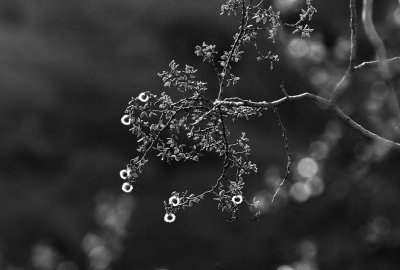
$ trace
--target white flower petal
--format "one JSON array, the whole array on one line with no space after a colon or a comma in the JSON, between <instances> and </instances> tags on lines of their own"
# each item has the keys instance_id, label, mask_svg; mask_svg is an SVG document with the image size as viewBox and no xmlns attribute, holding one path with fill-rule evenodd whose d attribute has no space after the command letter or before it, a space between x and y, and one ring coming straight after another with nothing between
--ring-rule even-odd
<instances>
[{"instance_id":1,"label":"white flower petal","mask_svg":"<svg viewBox=\"0 0 400 270\"><path fill-rule=\"evenodd\" d=\"M129 171L128 169L124 169L120 171L120 177L125 180L126 179L127 179L129 175Z\"/></svg>"},{"instance_id":2,"label":"white flower petal","mask_svg":"<svg viewBox=\"0 0 400 270\"><path fill-rule=\"evenodd\" d=\"M129 115L124 115L123 117L122 115L121 122L123 125L130 125L131 123L131 119Z\"/></svg>"},{"instance_id":3,"label":"white flower petal","mask_svg":"<svg viewBox=\"0 0 400 270\"><path fill-rule=\"evenodd\" d=\"M232 197L232 202L236 205L238 205L242 203L243 201L243 196L241 195L236 195Z\"/></svg>"},{"instance_id":4,"label":"white flower petal","mask_svg":"<svg viewBox=\"0 0 400 270\"><path fill-rule=\"evenodd\" d=\"M170 197L169 200L169 204L176 207L177 206L180 204L180 198L176 195L174 195Z\"/></svg>"},{"instance_id":5,"label":"white flower petal","mask_svg":"<svg viewBox=\"0 0 400 270\"><path fill-rule=\"evenodd\" d=\"M164 221L168 223L171 223L175 221L176 219L176 215L172 213L166 213L164 217Z\"/></svg>"},{"instance_id":6,"label":"white flower petal","mask_svg":"<svg viewBox=\"0 0 400 270\"><path fill-rule=\"evenodd\" d=\"M149 100L149 95L147 93L143 92L140 94L139 94L138 98L140 101L145 103L146 102Z\"/></svg>"},{"instance_id":7,"label":"white flower petal","mask_svg":"<svg viewBox=\"0 0 400 270\"><path fill-rule=\"evenodd\" d=\"M133 190L133 186L128 182L125 182L124 184L123 182L122 189L124 192L129 193Z\"/></svg>"}]
</instances>

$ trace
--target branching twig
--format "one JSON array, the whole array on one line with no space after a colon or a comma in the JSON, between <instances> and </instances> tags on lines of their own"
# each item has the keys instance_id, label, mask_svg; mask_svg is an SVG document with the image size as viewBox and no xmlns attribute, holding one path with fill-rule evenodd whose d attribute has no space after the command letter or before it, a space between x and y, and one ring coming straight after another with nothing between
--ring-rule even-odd
<instances>
[{"instance_id":1,"label":"branching twig","mask_svg":"<svg viewBox=\"0 0 400 270\"><path fill-rule=\"evenodd\" d=\"M375 50L380 70L384 79L390 79L390 72L387 64L382 60L386 59L386 50L384 44L382 40L379 36L375 28L372 17L373 5L373 0L363 0L362 22L363 22L364 29L368 38Z\"/></svg>"},{"instance_id":2,"label":"branching twig","mask_svg":"<svg viewBox=\"0 0 400 270\"><path fill-rule=\"evenodd\" d=\"M305 99L311 99L320 104L324 105L332 110L340 120L342 120L346 125L355 130L365 137L369 139L377 140L384 144L397 149L400 150L400 143L398 143L388 139L386 139L370 131L362 126L356 122L350 117L343 112L338 106L331 101L320 96L307 92L297 95L289 96L270 102L263 101L261 102L256 102L248 100L237 98L232 98L220 101L220 100L215 101L213 105L224 106L244 106L260 108L267 110L268 109L272 109L285 103L291 101L297 101Z\"/></svg>"},{"instance_id":3,"label":"branching twig","mask_svg":"<svg viewBox=\"0 0 400 270\"><path fill-rule=\"evenodd\" d=\"M220 99L221 98L223 93L225 80L228 76L230 72L230 64L233 55L236 50L240 45L241 40L243 35L245 32L245 27L247 23L247 10L245 2L245 0L242 0L242 16L239 34L237 36L231 49L229 53L228 58L221 74L221 78L219 84L219 88L218 99Z\"/></svg>"}]
</instances>

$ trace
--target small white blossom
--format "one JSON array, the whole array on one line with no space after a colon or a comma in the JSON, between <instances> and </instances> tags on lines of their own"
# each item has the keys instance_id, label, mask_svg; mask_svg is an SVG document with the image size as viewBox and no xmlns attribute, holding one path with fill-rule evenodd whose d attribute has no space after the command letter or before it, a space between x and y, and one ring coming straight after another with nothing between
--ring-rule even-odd
<instances>
[{"instance_id":1,"label":"small white blossom","mask_svg":"<svg viewBox=\"0 0 400 270\"><path fill-rule=\"evenodd\" d=\"M164 221L168 223L171 223L175 221L176 219L176 218L175 214L171 213L166 213L164 217Z\"/></svg>"},{"instance_id":2,"label":"small white blossom","mask_svg":"<svg viewBox=\"0 0 400 270\"><path fill-rule=\"evenodd\" d=\"M121 119L121 123L124 125L130 125L131 123L131 117L128 115L124 115Z\"/></svg>"},{"instance_id":3,"label":"small white blossom","mask_svg":"<svg viewBox=\"0 0 400 270\"><path fill-rule=\"evenodd\" d=\"M174 195L170 197L169 200L169 204L175 207L179 205L180 203L180 198L176 195Z\"/></svg>"},{"instance_id":4,"label":"small white blossom","mask_svg":"<svg viewBox=\"0 0 400 270\"><path fill-rule=\"evenodd\" d=\"M124 184L123 182L122 189L124 192L129 193L133 190L133 186L128 182L125 182Z\"/></svg>"},{"instance_id":5,"label":"small white blossom","mask_svg":"<svg viewBox=\"0 0 400 270\"><path fill-rule=\"evenodd\" d=\"M243 201L243 196L241 195L236 195L232 197L232 202L236 205L238 205L242 203Z\"/></svg>"},{"instance_id":6,"label":"small white blossom","mask_svg":"<svg viewBox=\"0 0 400 270\"><path fill-rule=\"evenodd\" d=\"M149 95L147 93L143 92L140 94L139 94L138 98L140 101L145 103L146 102L149 100Z\"/></svg>"},{"instance_id":7,"label":"small white blossom","mask_svg":"<svg viewBox=\"0 0 400 270\"><path fill-rule=\"evenodd\" d=\"M130 173L130 169L128 168L129 169L124 169L120 171L120 177L125 180L126 179L129 177Z\"/></svg>"}]
</instances>

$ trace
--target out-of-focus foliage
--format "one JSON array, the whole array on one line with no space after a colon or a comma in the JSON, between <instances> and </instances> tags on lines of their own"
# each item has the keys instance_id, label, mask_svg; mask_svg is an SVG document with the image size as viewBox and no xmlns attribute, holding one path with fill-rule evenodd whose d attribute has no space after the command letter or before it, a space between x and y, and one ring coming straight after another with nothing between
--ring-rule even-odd
<instances>
[{"instance_id":1,"label":"out-of-focus foliage","mask_svg":"<svg viewBox=\"0 0 400 270\"><path fill-rule=\"evenodd\" d=\"M155 159L147 167L131 195L123 196L118 171L138 146L120 125L121 110L129 99L144 91L163 87L156 75L173 59L196 66L200 80L207 81L210 94L216 94L217 82L210 67L193 53L195 45L205 42L223 49L230 45L236 19L219 16L220 1L168 0L159 1L97 0L46 0L38 1L2 0L0 7L0 269L260 269L398 269L400 246L400 191L398 167L399 154L367 140L337 122L329 112L321 110L310 102L284 105L280 111L287 130L294 160L291 178L274 204L270 204L275 185L284 172L285 154L279 129L272 113L263 118L236 122L231 127L232 133L244 130L252 142L253 156L259 167L243 193L255 196L262 204L262 214L258 222L250 221L250 215L243 213L235 223L227 223L210 201L180 214L179 219L171 225L164 222L164 206L160 202L170 195L171 190L184 190L189 186L196 192L210 186L219 174L215 156L196 164L165 164ZM346 69L349 44L348 1L313 1L318 11L313 17L311 39L301 39L298 35L282 34L272 46L265 36L266 49L278 53L280 60L271 72L268 66L249 57L232 69L241 79L228 95L261 100L271 100L281 96L280 80L284 80L288 91L294 94L306 90L328 94ZM376 69L371 68L357 74L349 84L351 91L340 101L342 107L356 119L378 133L399 141L399 120L388 105L388 95ZM377 30L385 41L389 56L399 55L400 11L398 1L376 1L374 13ZM296 22L305 2L298 0L270 0L285 21ZM358 60L374 59L373 52L361 29ZM393 83L399 89L399 63L392 63Z\"/></svg>"}]
</instances>

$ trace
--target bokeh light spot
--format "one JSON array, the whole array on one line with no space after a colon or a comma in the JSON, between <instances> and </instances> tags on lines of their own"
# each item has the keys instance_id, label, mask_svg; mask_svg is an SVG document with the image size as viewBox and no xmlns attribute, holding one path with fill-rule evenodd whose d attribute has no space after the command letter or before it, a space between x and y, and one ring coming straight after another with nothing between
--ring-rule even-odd
<instances>
[{"instance_id":1,"label":"bokeh light spot","mask_svg":"<svg viewBox=\"0 0 400 270\"><path fill-rule=\"evenodd\" d=\"M314 259L317 253L317 247L315 243L311 241L306 239L307 240L302 240L302 241L298 243L297 250L298 254L304 259L302 260L309 260Z\"/></svg>"},{"instance_id":2,"label":"bokeh light spot","mask_svg":"<svg viewBox=\"0 0 400 270\"><path fill-rule=\"evenodd\" d=\"M314 264L310 261L301 261L296 263L295 264L295 270L315 270L317 269Z\"/></svg>"},{"instance_id":3,"label":"bokeh light spot","mask_svg":"<svg viewBox=\"0 0 400 270\"><path fill-rule=\"evenodd\" d=\"M73 262L69 261L65 261L65 262L60 263L57 268L57 270L78 270L78 269L77 265Z\"/></svg>"},{"instance_id":4,"label":"bokeh light spot","mask_svg":"<svg viewBox=\"0 0 400 270\"><path fill-rule=\"evenodd\" d=\"M305 182L309 185L311 192L313 196L319 195L324 191L325 187L323 180L319 176L315 176L309 179Z\"/></svg>"},{"instance_id":5,"label":"bokeh light spot","mask_svg":"<svg viewBox=\"0 0 400 270\"><path fill-rule=\"evenodd\" d=\"M348 56L350 52L350 45L351 45L349 40L343 37L340 37L337 41L334 50L334 52L337 57L342 60L347 60Z\"/></svg>"},{"instance_id":6,"label":"bokeh light spot","mask_svg":"<svg viewBox=\"0 0 400 270\"><path fill-rule=\"evenodd\" d=\"M298 182L291 186L290 190L290 194L293 199L299 202L303 202L307 200L308 200L311 195L311 190L309 186L309 185L306 184L301 182Z\"/></svg>"},{"instance_id":7,"label":"bokeh light spot","mask_svg":"<svg viewBox=\"0 0 400 270\"><path fill-rule=\"evenodd\" d=\"M288 48L289 52L292 57L299 58L306 56L309 51L309 47L306 41L302 39L296 38L290 41Z\"/></svg>"},{"instance_id":8,"label":"bokeh light spot","mask_svg":"<svg viewBox=\"0 0 400 270\"><path fill-rule=\"evenodd\" d=\"M313 159L318 160L320 160L325 159L329 152L329 148L327 144L325 142L321 141L316 141L312 143L311 143L309 147L310 155Z\"/></svg>"},{"instance_id":9,"label":"bokeh light spot","mask_svg":"<svg viewBox=\"0 0 400 270\"><path fill-rule=\"evenodd\" d=\"M375 82L371 85L370 90L371 97L375 100L379 100L379 101L383 100L387 98L389 93L388 89L386 88L383 82Z\"/></svg>"},{"instance_id":10,"label":"bokeh light spot","mask_svg":"<svg viewBox=\"0 0 400 270\"><path fill-rule=\"evenodd\" d=\"M320 87L324 85L328 82L329 78L329 74L324 70L320 68L314 68L316 69L311 69L308 75L309 78L312 84L318 87Z\"/></svg>"},{"instance_id":11,"label":"bokeh light spot","mask_svg":"<svg viewBox=\"0 0 400 270\"><path fill-rule=\"evenodd\" d=\"M31 256L32 265L37 269L47 270L48 269L54 269L57 264L58 256L57 252L53 249L53 247L47 244L43 243L37 243L32 249L32 258Z\"/></svg>"},{"instance_id":12,"label":"bokeh light spot","mask_svg":"<svg viewBox=\"0 0 400 270\"><path fill-rule=\"evenodd\" d=\"M307 157L300 160L297 166L297 170L300 175L304 177L309 178L314 176L318 173L319 167L316 161L313 159L309 157Z\"/></svg>"},{"instance_id":13,"label":"bokeh light spot","mask_svg":"<svg viewBox=\"0 0 400 270\"><path fill-rule=\"evenodd\" d=\"M321 62L326 56L326 51L325 47L320 40L314 40L310 42L309 52L308 54L308 58L316 62Z\"/></svg>"},{"instance_id":14,"label":"bokeh light spot","mask_svg":"<svg viewBox=\"0 0 400 270\"><path fill-rule=\"evenodd\" d=\"M336 143L336 141L342 137L343 133L343 128L341 124L336 121L330 121L327 126L324 135L325 139L329 141L328 142L332 143Z\"/></svg>"},{"instance_id":15,"label":"bokeh light spot","mask_svg":"<svg viewBox=\"0 0 400 270\"><path fill-rule=\"evenodd\" d=\"M271 203L272 197L270 193L264 190L265 191L261 191L255 194L254 198L256 199L254 200L259 202L257 208L258 212L259 210L261 214L263 214L269 211L271 207Z\"/></svg>"},{"instance_id":16,"label":"bokeh light spot","mask_svg":"<svg viewBox=\"0 0 400 270\"><path fill-rule=\"evenodd\" d=\"M282 265L278 267L277 270L294 270L294 268L288 265Z\"/></svg>"},{"instance_id":17,"label":"bokeh light spot","mask_svg":"<svg viewBox=\"0 0 400 270\"><path fill-rule=\"evenodd\" d=\"M275 5L278 10L283 11L289 10L295 8L295 6L298 2L299 4L299 0L275 0Z\"/></svg>"},{"instance_id":18,"label":"bokeh light spot","mask_svg":"<svg viewBox=\"0 0 400 270\"><path fill-rule=\"evenodd\" d=\"M392 17L393 23L399 26L400 26L400 7L399 7L393 12Z\"/></svg>"},{"instance_id":19,"label":"bokeh light spot","mask_svg":"<svg viewBox=\"0 0 400 270\"><path fill-rule=\"evenodd\" d=\"M385 235L389 233L391 230L392 225L389 219L385 216L379 216L375 218L372 224L373 229L379 234L381 235Z\"/></svg>"}]
</instances>

